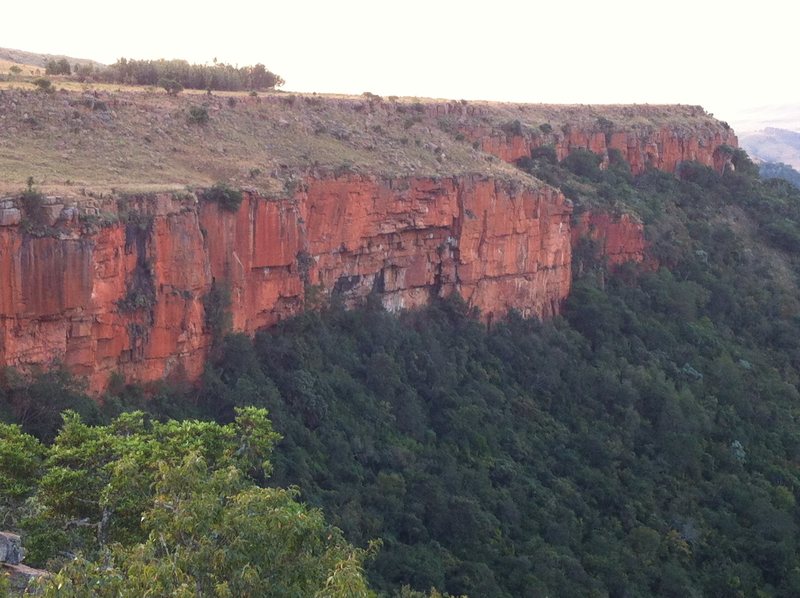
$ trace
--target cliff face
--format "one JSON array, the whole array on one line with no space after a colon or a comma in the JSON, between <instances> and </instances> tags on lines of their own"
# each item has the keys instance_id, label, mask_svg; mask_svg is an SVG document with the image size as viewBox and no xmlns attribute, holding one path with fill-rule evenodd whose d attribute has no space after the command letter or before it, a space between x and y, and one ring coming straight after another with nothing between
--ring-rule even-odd
<instances>
[{"instance_id":1,"label":"cliff face","mask_svg":"<svg viewBox=\"0 0 800 598\"><path fill-rule=\"evenodd\" d=\"M579 148L588 149L607 158L609 150L618 150L634 174L641 174L648 166L668 172L675 172L678 165L684 161L695 161L722 172L729 156L718 148L724 145L736 147L737 143L736 137L732 131L719 128L700 129L686 133L677 128L665 127L656 129L604 131L568 128L558 133L517 134L491 128L464 128L466 136L479 144L482 150L508 162L514 162L521 158L530 156L533 149L552 144L560 161L573 150Z\"/></svg>"},{"instance_id":2,"label":"cliff face","mask_svg":"<svg viewBox=\"0 0 800 598\"><path fill-rule=\"evenodd\" d=\"M571 230L572 246L576 247L584 237L594 242L595 257L603 258L608 266L613 267L629 262L640 263L645 262L646 243L643 224L628 214L614 215L602 212L595 212L589 211L581 214L576 218Z\"/></svg>"},{"instance_id":3,"label":"cliff face","mask_svg":"<svg viewBox=\"0 0 800 598\"><path fill-rule=\"evenodd\" d=\"M211 277L196 211L184 210L168 197L160 197L146 218L137 223L116 223L90 232L75 225L61 228L58 237L37 237L22 233L19 226L0 227L0 264L4 282L0 299L0 364L20 367L61 361L75 374L86 377L92 390L101 390L113 372L120 372L126 379L149 381L174 375L194 379L201 373L208 339L204 331L204 312L201 298L210 284Z\"/></svg>"},{"instance_id":4,"label":"cliff face","mask_svg":"<svg viewBox=\"0 0 800 598\"><path fill-rule=\"evenodd\" d=\"M431 117L444 119L483 151L510 163L531 155L533 149L544 146L554 146L558 160L562 160L577 148L587 149L608 159L609 150L618 150L633 172L637 175L649 167L673 173L681 161L695 161L721 172L728 161L730 155L719 146L739 147L735 132L727 124L715 120L699 106L577 106L509 105L505 111L460 103L449 102L428 106Z\"/></svg>"},{"instance_id":5,"label":"cliff face","mask_svg":"<svg viewBox=\"0 0 800 598\"><path fill-rule=\"evenodd\" d=\"M214 96L206 99L213 117L203 130L184 121L184 99L131 93L104 98L114 110L99 113L69 94L4 95L0 100L9 127L0 127L0 142L15 152L0 156L0 182L13 190L31 173L17 170L33 154L53 168L36 178L64 176L54 195L74 193L73 177L123 186L111 193L121 201L107 200L107 188L65 200L49 199L42 208L43 227L26 229L19 199L0 200L0 365L24 367L61 361L99 392L116 371L128 380L198 379L213 340L204 302L214 288L229 293L233 330L251 334L314 304L334 298L350 307L375 293L389 310L422 306L432 298L458 292L488 320L513 308L527 315L552 316L570 290L572 245L589 236L611 266L644 259L643 226L629 217L586 212L571 225L571 206L561 193L506 164L529 155L536 146L552 145L561 159L580 146L604 155L616 149L636 173L650 166L673 172L681 160L695 160L721 170L737 139L730 130L697 107L583 107L282 96L231 101ZM206 172L260 189L247 192L235 213L186 193L130 191L131 181L185 189L188 182L207 188ZM92 137L66 132L64 122L78 122ZM38 127L21 126L32 117Z\"/></svg>"},{"instance_id":6,"label":"cliff face","mask_svg":"<svg viewBox=\"0 0 800 598\"><path fill-rule=\"evenodd\" d=\"M457 289L468 303L488 315L516 308L527 314L553 315L569 290L571 249L567 236L571 208L560 193L545 186L535 190L481 177L462 177L445 179L410 179L384 184L368 178L352 178L332 184L326 181L311 181L301 203L306 209L308 250L315 262L309 273L310 282L334 293L342 292L350 302L364 297L375 288L381 294L384 305L391 310L426 304L432 295L446 295Z\"/></svg>"},{"instance_id":7,"label":"cliff face","mask_svg":"<svg viewBox=\"0 0 800 598\"><path fill-rule=\"evenodd\" d=\"M570 206L559 192L547 187L531 188L482 177L384 179L355 175L339 178L311 178L291 199L273 200L247 193L240 209L232 214L213 203L175 199L167 193L138 201L136 218L89 231L74 225L60 228L59 237L35 237L24 233L18 225L0 227L0 265L6 283L0 293L0 363L20 367L60 360L75 373L87 377L91 390L101 391L114 371L128 379L145 382L168 378L197 379L212 341L203 302L214 283L230 289L233 330L251 333L301 310L308 291L323 297L338 296L348 305L355 305L375 291L389 310L423 305L436 295L445 296L457 290L487 317L515 308L529 315L552 316L569 291L571 250L569 232Z\"/></svg>"}]
</instances>

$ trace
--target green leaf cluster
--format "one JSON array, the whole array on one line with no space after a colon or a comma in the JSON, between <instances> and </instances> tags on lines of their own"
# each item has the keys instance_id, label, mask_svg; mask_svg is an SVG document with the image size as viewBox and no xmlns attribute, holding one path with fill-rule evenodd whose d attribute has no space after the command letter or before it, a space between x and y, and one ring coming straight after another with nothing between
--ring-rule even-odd
<instances>
[{"instance_id":1,"label":"green leaf cluster","mask_svg":"<svg viewBox=\"0 0 800 598\"><path fill-rule=\"evenodd\" d=\"M219 596L370 596L363 573L363 560L376 549L358 550L346 543L338 529L327 525L320 510L310 509L297 500L298 490L264 487L257 482L269 476L272 448L280 436L274 432L264 409L248 407L235 410L235 421L225 425L201 421L152 421L141 412L124 413L105 426L86 425L75 412L65 411L63 424L51 446L43 445L14 425L0 424L0 490L5 501L25 501L20 527L24 535L28 562L51 567L55 575L41 579L28 592L38 596Z\"/></svg>"},{"instance_id":2,"label":"green leaf cluster","mask_svg":"<svg viewBox=\"0 0 800 598\"><path fill-rule=\"evenodd\" d=\"M224 182L218 182L204 192L203 197L205 200L215 202L224 210L231 212L236 212L239 208L243 200L243 193L239 190L232 187Z\"/></svg>"}]
</instances>

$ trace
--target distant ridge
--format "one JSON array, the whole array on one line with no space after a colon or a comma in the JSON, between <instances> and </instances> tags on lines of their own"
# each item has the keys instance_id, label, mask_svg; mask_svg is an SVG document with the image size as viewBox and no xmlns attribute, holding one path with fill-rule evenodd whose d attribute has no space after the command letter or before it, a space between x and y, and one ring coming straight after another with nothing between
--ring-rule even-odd
<instances>
[{"instance_id":1,"label":"distant ridge","mask_svg":"<svg viewBox=\"0 0 800 598\"><path fill-rule=\"evenodd\" d=\"M789 165L795 169L800 169L800 132L773 127L767 127L762 130L741 135L740 140L742 147L754 158L764 162L783 163Z\"/></svg>"},{"instance_id":2,"label":"distant ridge","mask_svg":"<svg viewBox=\"0 0 800 598\"><path fill-rule=\"evenodd\" d=\"M800 130L800 104L795 102L776 105L757 106L742 110L735 113L726 115L726 120L736 129L739 134L752 133L770 127L796 131Z\"/></svg>"},{"instance_id":3,"label":"distant ridge","mask_svg":"<svg viewBox=\"0 0 800 598\"><path fill-rule=\"evenodd\" d=\"M0 48L0 60L7 60L15 63L32 65L44 67L48 61L66 59L70 65L78 64L84 66L90 65L96 67L100 67L107 66L102 63L90 59L80 58L57 54L38 53L21 50L6 48Z\"/></svg>"}]
</instances>

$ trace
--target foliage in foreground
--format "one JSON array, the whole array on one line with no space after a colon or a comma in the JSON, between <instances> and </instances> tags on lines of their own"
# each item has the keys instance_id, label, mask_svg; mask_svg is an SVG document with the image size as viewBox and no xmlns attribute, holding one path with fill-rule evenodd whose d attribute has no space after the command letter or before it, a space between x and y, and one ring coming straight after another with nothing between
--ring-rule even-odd
<instances>
[{"instance_id":1,"label":"foliage in foreground","mask_svg":"<svg viewBox=\"0 0 800 598\"><path fill-rule=\"evenodd\" d=\"M351 548L338 530L327 525L320 511L308 508L297 501L297 491L259 486L270 469L268 458L277 438L263 409L237 409L234 423L226 425L195 421L153 423L140 412L125 413L106 426L87 426L74 411L65 413L64 424L51 446L45 447L10 424L0 427L0 482L4 496L9 496L8 513L20 519L31 563L48 565L58 572L29 591L39 596L79 597L190 596L369 596L361 568L368 551Z\"/></svg>"}]
</instances>

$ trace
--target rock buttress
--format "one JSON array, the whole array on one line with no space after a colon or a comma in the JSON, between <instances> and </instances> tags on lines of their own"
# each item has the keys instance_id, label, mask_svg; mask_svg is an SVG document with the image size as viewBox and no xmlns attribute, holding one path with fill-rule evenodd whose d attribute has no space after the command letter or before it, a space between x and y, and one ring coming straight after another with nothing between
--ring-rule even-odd
<instances>
[{"instance_id":1,"label":"rock buttress","mask_svg":"<svg viewBox=\"0 0 800 598\"><path fill-rule=\"evenodd\" d=\"M571 231L573 247L577 247L582 239L588 239L594 242L594 257L604 259L607 266L612 268L628 262L642 263L647 261L646 255L647 243L642 222L629 214L612 215L606 212L588 211L577 215L574 219ZM656 264L647 264L652 267Z\"/></svg>"},{"instance_id":2,"label":"rock buttress","mask_svg":"<svg viewBox=\"0 0 800 598\"><path fill-rule=\"evenodd\" d=\"M514 309L541 316L553 315L570 290L569 204L560 193L546 186L535 189L480 176L437 178L414 178L388 181L367 177L352 177L331 181L311 181L303 202L308 230L307 251L313 261L308 281L351 305L377 291L387 309L411 308L427 303L432 296L446 296L456 291L488 317Z\"/></svg>"},{"instance_id":3,"label":"rock buttress","mask_svg":"<svg viewBox=\"0 0 800 598\"><path fill-rule=\"evenodd\" d=\"M61 362L72 372L86 379L90 391L102 391L112 374L118 371L127 380L149 382L174 376L181 379L196 379L202 371L209 339L204 332L203 296L211 281L197 212L162 196L143 209L136 222L115 222L96 229L62 228L57 236L32 237L17 226L0 227L0 276L4 282L0 296L0 364L23 368Z\"/></svg>"}]
</instances>

